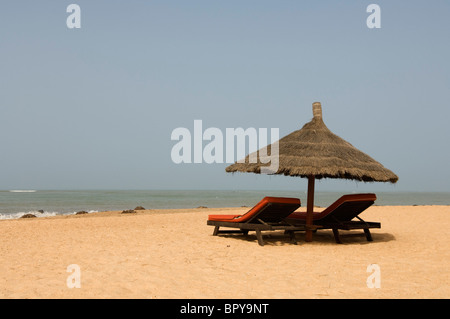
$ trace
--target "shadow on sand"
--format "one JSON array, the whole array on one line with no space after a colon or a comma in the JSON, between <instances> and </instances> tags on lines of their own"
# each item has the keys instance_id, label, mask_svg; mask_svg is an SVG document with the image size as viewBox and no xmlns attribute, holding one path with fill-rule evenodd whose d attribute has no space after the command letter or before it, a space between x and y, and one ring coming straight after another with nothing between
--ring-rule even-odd
<instances>
[{"instance_id":1,"label":"shadow on sand","mask_svg":"<svg viewBox=\"0 0 450 319\"><path fill-rule=\"evenodd\" d=\"M350 231L340 230L340 238L343 245L360 244L360 245L381 243L395 240L395 236L389 233L371 232L373 241L367 241L365 234L361 231ZM313 242L309 243L306 243L305 238L305 232L295 232L295 238L298 245L310 244L329 245L337 245L332 230L321 230L314 233L313 238ZM268 231L262 233L265 246L278 246L293 245L289 236L280 231ZM229 239L253 242L258 246L256 235L254 232L250 232L246 235L240 234L220 234L219 237L229 238Z\"/></svg>"}]
</instances>

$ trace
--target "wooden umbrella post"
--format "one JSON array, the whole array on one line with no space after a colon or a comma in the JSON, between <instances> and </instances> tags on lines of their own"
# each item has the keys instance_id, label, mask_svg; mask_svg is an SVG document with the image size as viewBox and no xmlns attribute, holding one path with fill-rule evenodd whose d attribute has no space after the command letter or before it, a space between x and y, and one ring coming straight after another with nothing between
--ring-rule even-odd
<instances>
[{"instance_id":1,"label":"wooden umbrella post","mask_svg":"<svg viewBox=\"0 0 450 319\"><path fill-rule=\"evenodd\" d=\"M306 230L306 235L305 239L307 243L312 241L313 233L312 229L313 221L314 199L315 177L314 175L310 175L309 177L308 175L308 185L307 204L306 225L307 229Z\"/></svg>"}]
</instances>

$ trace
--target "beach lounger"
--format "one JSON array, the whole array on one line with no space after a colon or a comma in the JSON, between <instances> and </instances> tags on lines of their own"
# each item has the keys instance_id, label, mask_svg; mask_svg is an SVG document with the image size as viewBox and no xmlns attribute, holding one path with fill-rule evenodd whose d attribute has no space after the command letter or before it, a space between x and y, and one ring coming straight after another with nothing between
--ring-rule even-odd
<instances>
[{"instance_id":1,"label":"beach lounger","mask_svg":"<svg viewBox=\"0 0 450 319\"><path fill-rule=\"evenodd\" d=\"M358 215L372 205L376 199L376 195L371 193L367 194L355 194L345 195L340 198L322 212L313 214L313 221L314 225L320 226L320 229L332 229L336 243L342 243L339 234L339 229L344 230L363 229L368 241L373 241L369 228L381 228L381 224L377 222L367 222L361 219ZM305 223L306 219L306 212L295 212L288 217L288 221L294 224ZM356 217L357 221L354 220Z\"/></svg>"},{"instance_id":2,"label":"beach lounger","mask_svg":"<svg viewBox=\"0 0 450 319\"><path fill-rule=\"evenodd\" d=\"M299 199L295 198L273 197L266 197L246 213L242 215L208 215L207 225L215 226L213 234L215 236L221 233L239 233L248 234L249 231L255 231L259 245L263 246L264 244L261 231L284 230L286 234L290 235L291 240L295 245L295 236L294 231L306 230L305 225L294 225L285 219L294 212L301 204ZM236 228L239 230L220 230L220 227Z\"/></svg>"}]
</instances>

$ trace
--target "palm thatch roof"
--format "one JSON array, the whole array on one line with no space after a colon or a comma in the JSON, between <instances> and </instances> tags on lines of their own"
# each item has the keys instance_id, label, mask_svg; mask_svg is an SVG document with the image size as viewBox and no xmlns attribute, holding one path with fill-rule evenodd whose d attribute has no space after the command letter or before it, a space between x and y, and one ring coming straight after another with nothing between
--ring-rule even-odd
<instances>
[{"instance_id":1,"label":"palm thatch roof","mask_svg":"<svg viewBox=\"0 0 450 319\"><path fill-rule=\"evenodd\" d=\"M329 130L323 121L321 104L316 101L313 105L313 119L299 130L293 132L278 141L279 154L278 170L274 174L305 177L313 176L317 179L328 178L350 179L367 182L372 181L396 183L398 176L378 162ZM258 161L251 163L249 159L251 155L227 167L225 172L248 172L260 174L262 168L268 166L266 157L258 157ZM272 144L258 151L258 154L271 154Z\"/></svg>"}]
</instances>

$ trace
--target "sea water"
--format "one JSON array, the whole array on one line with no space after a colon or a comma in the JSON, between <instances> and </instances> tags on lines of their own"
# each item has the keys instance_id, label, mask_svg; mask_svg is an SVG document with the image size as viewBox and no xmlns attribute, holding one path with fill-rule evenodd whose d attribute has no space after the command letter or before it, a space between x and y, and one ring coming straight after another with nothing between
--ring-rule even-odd
<instances>
[{"instance_id":1,"label":"sea water","mask_svg":"<svg viewBox=\"0 0 450 319\"><path fill-rule=\"evenodd\" d=\"M8 190L0 192L0 219L14 219L30 213L39 217L73 214L79 211L95 212L100 211L133 209L137 206L142 206L147 209L162 209L195 208L201 206L212 207L230 207L253 206L265 196L295 197L301 200L302 206L306 206L307 195L305 191L283 191L279 190L267 191L257 190L253 191L249 190ZM386 192L376 192L377 200L374 205L450 205L450 193ZM316 192L314 205L324 207L328 206L345 193L333 192Z\"/></svg>"}]
</instances>

